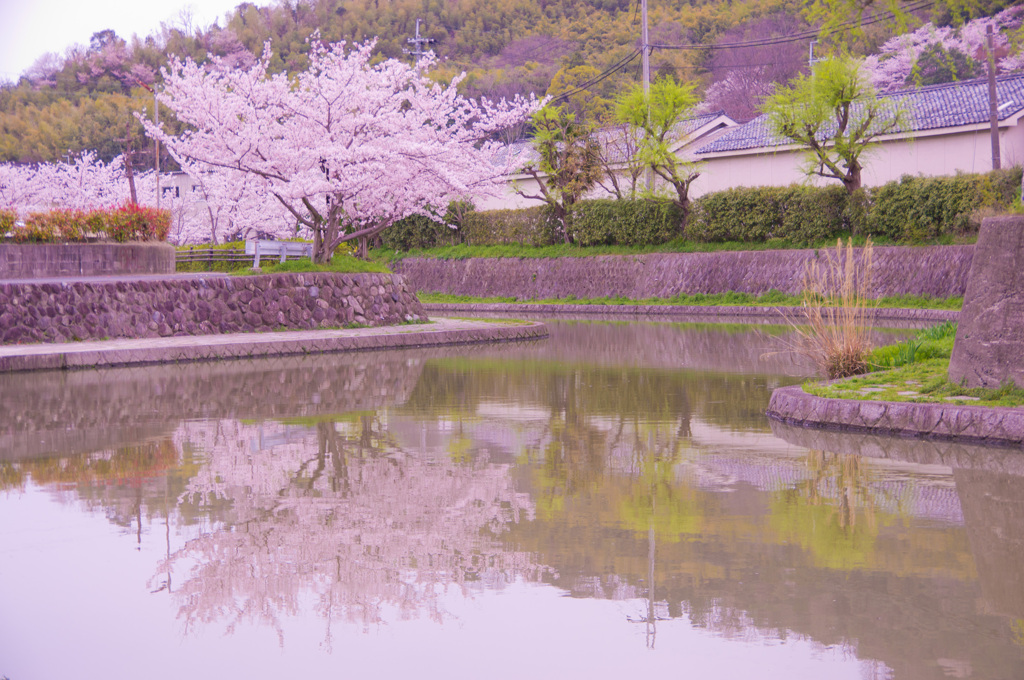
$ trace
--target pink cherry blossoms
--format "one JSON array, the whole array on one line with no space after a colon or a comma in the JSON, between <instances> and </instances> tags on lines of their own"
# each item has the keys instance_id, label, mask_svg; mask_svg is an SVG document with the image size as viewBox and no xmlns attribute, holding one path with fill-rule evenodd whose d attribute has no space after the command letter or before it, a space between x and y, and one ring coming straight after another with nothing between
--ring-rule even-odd
<instances>
[{"instance_id":1,"label":"pink cherry blossoms","mask_svg":"<svg viewBox=\"0 0 1024 680\"><path fill-rule=\"evenodd\" d=\"M371 64L372 42L346 50L344 43L326 45L314 40L311 44L309 70L295 75L269 73L266 58L248 68L230 68L215 58L209 69L189 61L175 61L164 74L165 87L159 98L191 129L173 137L145 120L147 132L165 144L175 158L197 176L224 177L224 182L237 182L242 175L253 181L249 198L261 214L283 208L291 217L286 221L293 233L297 222L313 232L317 260L327 260L340 242L370 237L410 214L429 214L431 206L444 206L450 201L498 191L506 168L494 163L498 145L490 136L525 119L539 106L537 101L472 102L456 93L457 80L444 87L421 74L431 63L427 59L415 67L392 60Z\"/></svg>"},{"instance_id":2,"label":"pink cherry blossoms","mask_svg":"<svg viewBox=\"0 0 1024 680\"><path fill-rule=\"evenodd\" d=\"M878 55L869 56L864 61L863 66L874 87L880 91L890 91L905 88L918 60L925 51L937 45L947 52L957 51L984 64L986 57L986 27L992 25L994 36L994 48L997 55L997 67L1000 72L1014 72L1024 67L1024 56L1020 53L1010 54L1010 43L1004 31L1019 28L1024 17L1024 7L1017 6L1006 9L992 17L980 18L967 23L958 29L947 27L938 28L929 22L914 32L895 37L883 44Z\"/></svg>"},{"instance_id":3,"label":"pink cherry blossoms","mask_svg":"<svg viewBox=\"0 0 1024 680\"><path fill-rule=\"evenodd\" d=\"M54 163L30 165L7 163L0 164L0 208L13 209L23 216L31 212L40 212L55 209L86 210L111 208L127 203L129 196L129 188L124 171L123 159L119 155L108 165L96 159L94 152L87 152L71 163ZM152 173L136 175L136 183L153 182Z\"/></svg>"}]
</instances>

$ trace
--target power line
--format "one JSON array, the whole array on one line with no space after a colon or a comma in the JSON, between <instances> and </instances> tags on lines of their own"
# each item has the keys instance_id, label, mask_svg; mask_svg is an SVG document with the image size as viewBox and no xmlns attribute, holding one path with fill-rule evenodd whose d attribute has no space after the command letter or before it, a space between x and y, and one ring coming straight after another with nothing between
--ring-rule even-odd
<instances>
[{"instance_id":1,"label":"power line","mask_svg":"<svg viewBox=\"0 0 1024 680\"><path fill-rule=\"evenodd\" d=\"M606 79L615 73L625 68L626 66L640 55L641 50L638 48L605 71L591 79L578 85L573 89L553 97L552 102L564 101L576 93L587 90L592 86Z\"/></svg>"},{"instance_id":2,"label":"power line","mask_svg":"<svg viewBox=\"0 0 1024 680\"><path fill-rule=\"evenodd\" d=\"M763 47L806 40L821 35L820 30L810 30L788 36L729 43L672 45L660 44L650 44L648 49L677 50L709 50L713 51L747 47ZM622 70L642 53L642 48L638 48L621 60L593 78L578 85L573 89L553 97L552 102L564 101L573 95L586 90ZM839 25L828 33L836 33L854 26L871 25L896 16L891 12L883 12L871 16L861 21L850 20ZM935 6L934 0L919 0L905 7L906 12L915 12ZM755 65L737 65L738 69ZM675 67L671 68L697 68L689 66Z\"/></svg>"},{"instance_id":3,"label":"power line","mask_svg":"<svg viewBox=\"0 0 1024 680\"><path fill-rule=\"evenodd\" d=\"M679 45L651 44L651 49L674 50L721 50L748 47L761 47L806 40L821 35L821 30L810 29L806 31L788 36L736 42L731 43L705 44L700 43ZM835 33L858 25L862 26L870 25L896 16L891 12L883 12L869 17L861 21L850 20L839 25L828 33ZM908 12L913 12L932 7L936 3L932 0L919 0L904 9Z\"/></svg>"}]
</instances>

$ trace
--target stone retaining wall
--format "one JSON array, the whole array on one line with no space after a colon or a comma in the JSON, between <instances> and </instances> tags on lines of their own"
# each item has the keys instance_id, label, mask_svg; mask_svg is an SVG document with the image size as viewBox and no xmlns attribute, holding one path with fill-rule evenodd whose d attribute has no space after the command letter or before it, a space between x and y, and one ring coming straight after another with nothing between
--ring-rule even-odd
<instances>
[{"instance_id":1,"label":"stone retaining wall","mask_svg":"<svg viewBox=\"0 0 1024 680\"><path fill-rule=\"evenodd\" d=\"M401 276L386 274L339 274L323 272L236 277L184 278L112 282L32 283L28 282L0 284L0 344L28 343L115 338L138 338L338 327L353 323L368 326L390 325L426 317L422 307Z\"/></svg>"},{"instance_id":2,"label":"stone retaining wall","mask_svg":"<svg viewBox=\"0 0 1024 680\"><path fill-rule=\"evenodd\" d=\"M991 407L930 403L890 402L825 398L807 394L800 385L775 389L766 414L771 418L793 425L836 430L916 437L1017 446L1024 445L1024 408Z\"/></svg>"},{"instance_id":3,"label":"stone retaining wall","mask_svg":"<svg viewBox=\"0 0 1024 680\"><path fill-rule=\"evenodd\" d=\"M175 272L175 249L166 243L125 243L41 244L0 244L0 279L17 279L136 274L167 274Z\"/></svg>"},{"instance_id":4,"label":"stone retaining wall","mask_svg":"<svg viewBox=\"0 0 1024 680\"><path fill-rule=\"evenodd\" d=\"M616 296L638 299L700 293L708 294L732 291L756 294L775 289L791 294L801 292L806 262L825 259L825 250L787 250L783 251L747 251L700 253L676 253L576 258L570 257L546 259L480 258L463 260L403 259L394 266L396 272L404 275L413 290L490 297L514 297L521 299L563 298L572 295L581 298ZM963 296L975 247L969 246L874 247L874 286L876 295L917 294L942 298Z\"/></svg>"}]
</instances>

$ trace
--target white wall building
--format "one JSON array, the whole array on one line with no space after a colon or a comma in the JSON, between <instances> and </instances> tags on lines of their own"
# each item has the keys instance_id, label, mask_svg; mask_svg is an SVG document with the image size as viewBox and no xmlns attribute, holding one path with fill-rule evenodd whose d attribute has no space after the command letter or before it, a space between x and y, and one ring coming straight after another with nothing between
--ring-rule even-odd
<instances>
[{"instance_id":1,"label":"white wall building","mask_svg":"<svg viewBox=\"0 0 1024 680\"><path fill-rule=\"evenodd\" d=\"M863 182L865 186L878 186L907 175L937 176L989 172L992 168L987 80L981 79L930 86L880 95L895 100L908 114L908 127L901 132L880 137L864 158ZM737 187L780 186L806 182L821 186L838 181L819 177L809 178L800 170L805 158L802 148L772 134L764 115L739 126L722 114L711 114L685 121L686 131L676 144L676 154L701 163L700 176L690 187L690 199L704 194ZM1024 164L1024 74L1011 74L997 77L997 103L1001 166L1005 168ZM477 209L529 207L541 203L515 195L512 186L516 182L524 184L533 194L532 179L524 175L511 175L509 191L502 197L481 202ZM608 197L607 191L596 189L588 198ZM516 152L526 161L530 150L524 145Z\"/></svg>"},{"instance_id":2,"label":"white wall building","mask_svg":"<svg viewBox=\"0 0 1024 680\"><path fill-rule=\"evenodd\" d=\"M880 137L864 158L863 182L865 186L878 186L907 175L937 176L989 172L992 168L988 88L986 80L980 79L925 87L881 95L895 101L908 115L908 127L901 132ZM809 180L800 169L804 156L801 148L773 135L768 127L767 116L763 115L694 150L694 157L703 162L705 170L691 189L693 196L741 186L781 186L808 181L821 186L836 181L818 177ZM1001 162L1003 168L1021 165L1024 159L1024 74L1011 74L997 78L997 104Z\"/></svg>"}]
</instances>

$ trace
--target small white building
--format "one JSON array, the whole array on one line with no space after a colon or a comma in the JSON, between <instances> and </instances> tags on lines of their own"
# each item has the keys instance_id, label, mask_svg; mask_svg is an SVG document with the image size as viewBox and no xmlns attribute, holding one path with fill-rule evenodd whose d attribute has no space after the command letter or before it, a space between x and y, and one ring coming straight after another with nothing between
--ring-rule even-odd
<instances>
[{"instance_id":1,"label":"small white building","mask_svg":"<svg viewBox=\"0 0 1024 680\"><path fill-rule=\"evenodd\" d=\"M908 115L908 127L900 132L880 137L864 158L863 182L865 186L878 186L907 175L937 176L989 172L992 168L989 102L987 79L980 79L924 87L880 95L894 100ZM809 180L800 169L803 158L802 148L772 134L766 116L762 115L695 149L693 156L704 163L704 171L691 188L692 196L743 186L784 186ZM997 104L1001 167L1006 168L1024 163L1024 74L1011 74L997 77ZM810 182L821 185L836 181L817 177Z\"/></svg>"},{"instance_id":2,"label":"small white building","mask_svg":"<svg viewBox=\"0 0 1024 680\"><path fill-rule=\"evenodd\" d=\"M690 117L678 123L672 135L671 150L678 155L693 158L693 150L708 143L739 125L721 111ZM535 180L530 175L519 173L508 176L508 188L502 196L482 199L477 204L477 210L522 208L542 205L541 201L524 197L515 192L516 186L533 195L540 193ZM605 149L605 153L613 170L617 169L620 177L624 176L628 159L624 147L621 128L613 127L600 130L595 134ZM512 167L521 167L537 159L537 155L529 142L517 142L508 148L513 158ZM610 184L605 181L586 196L591 199L615 197L606 187Z\"/></svg>"},{"instance_id":3,"label":"small white building","mask_svg":"<svg viewBox=\"0 0 1024 680\"><path fill-rule=\"evenodd\" d=\"M881 136L862 158L864 169L862 176L864 186L878 186L907 175L938 176L991 171L992 163L987 80L981 79L923 87L880 95L895 100L908 114L908 127L898 133ZM690 187L690 198L737 187L780 186L806 182L823 186L837 181L819 177L808 178L802 171L804 149L772 134L765 114L740 126L720 112L683 120L674 150L680 156L700 163L700 175ZM1024 164L1024 74L1010 74L997 77L997 105L1001 166L1006 168ZM537 206L541 202L516 195L512 186L518 182L530 193L537 193L533 178L522 174L509 176L509 188L504 197L483 201L478 210ZM520 143L514 150L520 168L533 152L528 143ZM608 198L608 192L598 187L587 198Z\"/></svg>"}]
</instances>

